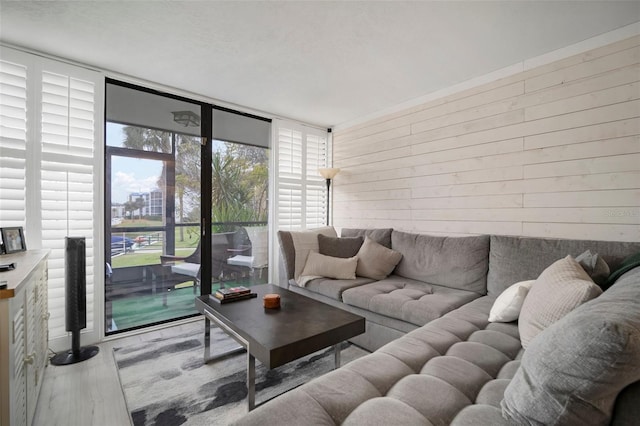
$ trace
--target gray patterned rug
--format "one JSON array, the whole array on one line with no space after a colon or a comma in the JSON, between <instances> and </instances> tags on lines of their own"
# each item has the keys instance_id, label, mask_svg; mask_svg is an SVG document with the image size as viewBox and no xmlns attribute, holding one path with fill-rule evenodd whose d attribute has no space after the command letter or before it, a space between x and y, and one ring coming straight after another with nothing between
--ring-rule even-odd
<instances>
[{"instance_id":1,"label":"gray patterned rug","mask_svg":"<svg viewBox=\"0 0 640 426\"><path fill-rule=\"evenodd\" d=\"M181 425L226 425L247 413L246 355L241 353L207 364L203 364L203 320L173 329L160 330L146 335L144 340L114 348L114 354L124 392L134 425L176 426ZM256 359L256 402L260 403L332 370L333 366L333 349L329 348L269 371ZM214 327L211 332L212 354L236 346L236 342ZM368 353L364 349L344 342L341 356L343 365Z\"/></svg>"}]
</instances>

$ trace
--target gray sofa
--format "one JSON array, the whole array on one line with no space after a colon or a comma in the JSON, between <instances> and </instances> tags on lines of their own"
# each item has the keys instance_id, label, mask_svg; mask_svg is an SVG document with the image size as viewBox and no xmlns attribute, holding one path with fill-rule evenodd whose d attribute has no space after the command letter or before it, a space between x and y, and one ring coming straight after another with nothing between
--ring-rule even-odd
<instances>
[{"instance_id":1,"label":"gray sofa","mask_svg":"<svg viewBox=\"0 0 640 426\"><path fill-rule=\"evenodd\" d=\"M367 318L367 336L360 341L373 347L390 340L375 352L314 380L265 404L238 421L242 425L319 424L384 425L395 424L446 425L557 424L637 424L640 414L640 268L633 269L623 275L600 296L578 307L539 334L524 351L521 345L517 322L506 323L488 322L489 313L497 296L514 282L535 278L553 262L569 254L575 257L587 249L600 255L614 272L625 258L640 251L640 243L545 239L501 236L448 238L389 231L391 248L402 252L403 259L388 278L381 280L312 280L303 288L288 282L290 289L361 314ZM364 234L379 238L386 230L343 230L343 236ZM285 259L291 262L290 237L281 232L280 238Z\"/></svg>"}]
</instances>

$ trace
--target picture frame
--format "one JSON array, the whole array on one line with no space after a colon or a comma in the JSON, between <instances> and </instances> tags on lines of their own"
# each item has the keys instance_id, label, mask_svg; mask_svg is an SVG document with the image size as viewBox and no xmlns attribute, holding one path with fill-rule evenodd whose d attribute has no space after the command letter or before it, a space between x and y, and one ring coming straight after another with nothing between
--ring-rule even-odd
<instances>
[{"instance_id":1,"label":"picture frame","mask_svg":"<svg viewBox=\"0 0 640 426\"><path fill-rule=\"evenodd\" d=\"M26 242L24 236L23 227L6 227L4 228L0 228L0 234L1 234L4 247L4 252L8 254L25 251L27 250L26 246Z\"/></svg>"}]
</instances>

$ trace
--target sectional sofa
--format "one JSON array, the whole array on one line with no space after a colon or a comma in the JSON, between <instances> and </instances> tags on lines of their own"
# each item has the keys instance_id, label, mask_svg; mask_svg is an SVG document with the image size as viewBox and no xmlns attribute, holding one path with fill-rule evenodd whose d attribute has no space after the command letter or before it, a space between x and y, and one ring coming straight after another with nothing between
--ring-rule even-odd
<instances>
[{"instance_id":1,"label":"sectional sofa","mask_svg":"<svg viewBox=\"0 0 640 426\"><path fill-rule=\"evenodd\" d=\"M502 236L438 237L385 229L343 229L340 239L331 227L308 232L279 232L288 289L365 316L368 332L352 341L374 352L266 403L240 420L236 424L386 425L390 424L455 425L547 424L632 424L640 419L640 271L640 243L550 239ZM489 319L507 296L520 304L513 318Z\"/></svg>"}]
</instances>

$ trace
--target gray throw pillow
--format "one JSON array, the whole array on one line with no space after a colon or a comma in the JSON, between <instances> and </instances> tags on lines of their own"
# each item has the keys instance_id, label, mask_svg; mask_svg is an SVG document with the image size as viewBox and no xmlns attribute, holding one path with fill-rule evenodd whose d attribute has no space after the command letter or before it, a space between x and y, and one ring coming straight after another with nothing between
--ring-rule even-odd
<instances>
[{"instance_id":1,"label":"gray throw pillow","mask_svg":"<svg viewBox=\"0 0 640 426\"><path fill-rule=\"evenodd\" d=\"M331 237L320 234L318 235L319 253L323 255L341 258L348 258L356 256L364 241L364 237L360 236L356 237L342 237L344 238Z\"/></svg>"},{"instance_id":2,"label":"gray throw pillow","mask_svg":"<svg viewBox=\"0 0 640 426\"><path fill-rule=\"evenodd\" d=\"M501 405L504 417L515 424L542 425L605 425L609 422L617 395L628 385L640 380L640 284L640 270L635 274L625 275L613 286L597 298L582 305L549 327L535 338L524 353L520 367L505 391Z\"/></svg>"},{"instance_id":3,"label":"gray throw pillow","mask_svg":"<svg viewBox=\"0 0 640 426\"><path fill-rule=\"evenodd\" d=\"M393 230L392 228L374 228L368 229L346 228L341 229L341 237L358 237L356 236L368 237L380 244L388 248L392 248L392 242L391 237Z\"/></svg>"},{"instance_id":4,"label":"gray throw pillow","mask_svg":"<svg viewBox=\"0 0 640 426\"><path fill-rule=\"evenodd\" d=\"M402 258L402 254L391 249L387 248L371 239L365 236L365 240L357 255L358 259L356 274L358 276L379 280L386 278L393 270Z\"/></svg>"},{"instance_id":5,"label":"gray throw pillow","mask_svg":"<svg viewBox=\"0 0 640 426\"><path fill-rule=\"evenodd\" d=\"M529 343L541 332L580 305L600 295L602 291L589 277L581 266L570 255L555 262L542 272L532 286L524 301L519 318L518 327L522 346L526 349Z\"/></svg>"},{"instance_id":6,"label":"gray throw pillow","mask_svg":"<svg viewBox=\"0 0 640 426\"><path fill-rule=\"evenodd\" d=\"M589 250L587 250L575 258L576 260L595 283L601 286L605 283L610 274L610 269L607 263L597 253L593 253Z\"/></svg>"}]
</instances>

